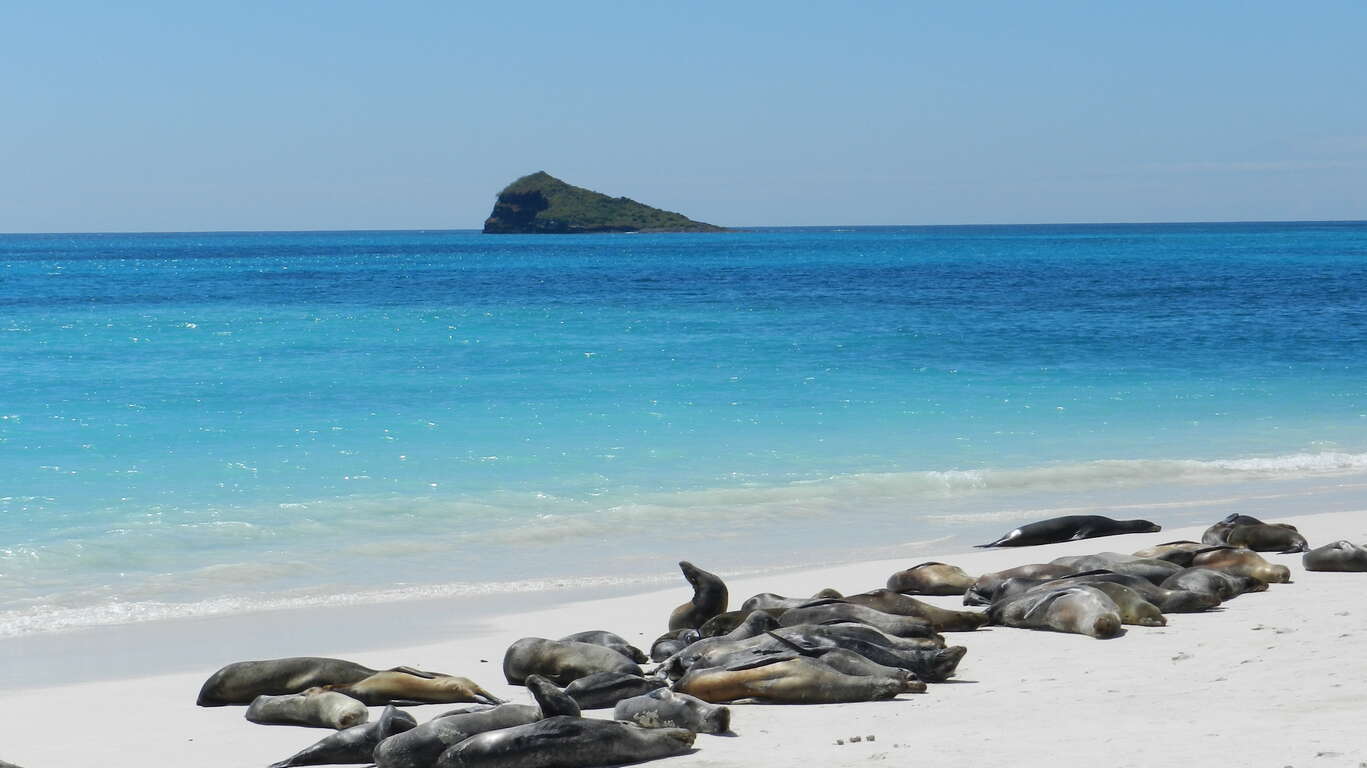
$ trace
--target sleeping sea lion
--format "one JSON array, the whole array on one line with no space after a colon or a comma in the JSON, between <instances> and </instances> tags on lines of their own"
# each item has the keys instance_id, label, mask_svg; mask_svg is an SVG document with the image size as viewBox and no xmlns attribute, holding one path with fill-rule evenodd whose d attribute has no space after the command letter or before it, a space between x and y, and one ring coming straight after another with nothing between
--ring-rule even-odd
<instances>
[{"instance_id":1,"label":"sleeping sea lion","mask_svg":"<svg viewBox=\"0 0 1367 768\"><path fill-rule=\"evenodd\" d=\"M571 698L583 709L595 709L613 707L621 700L641 695L658 688L667 686L669 682L659 677L648 677L611 672L602 672L579 678L568 685L565 689L565 694Z\"/></svg>"},{"instance_id":2,"label":"sleeping sea lion","mask_svg":"<svg viewBox=\"0 0 1367 768\"><path fill-rule=\"evenodd\" d=\"M356 699L369 706L380 706L390 704L420 704L469 702L499 704L504 702L467 678L442 674L421 675L408 672L389 670L375 674L351 684L322 686L319 690L335 691Z\"/></svg>"},{"instance_id":3,"label":"sleeping sea lion","mask_svg":"<svg viewBox=\"0 0 1367 768\"><path fill-rule=\"evenodd\" d=\"M1069 515L1024 525L989 543L977 546L981 548L1009 546L1031 546L1120 534L1158 532L1162 527L1147 520L1132 520L1118 521L1104 516L1092 515Z\"/></svg>"},{"instance_id":4,"label":"sleeping sea lion","mask_svg":"<svg viewBox=\"0 0 1367 768\"><path fill-rule=\"evenodd\" d=\"M894 615L861 605L839 601L817 601L801 607L788 610L777 620L781 626L792 626L800 624L821 624L836 621L853 621L869 625L896 636L907 638L927 638L934 639L938 637L930 621L915 617ZM938 638L941 643L944 638Z\"/></svg>"},{"instance_id":5,"label":"sleeping sea lion","mask_svg":"<svg viewBox=\"0 0 1367 768\"><path fill-rule=\"evenodd\" d=\"M1168 589L1179 589L1212 594L1225 601L1247 592L1255 592L1266 591L1268 587L1267 583L1252 577L1240 576L1209 568L1192 567L1182 570L1166 580L1161 586Z\"/></svg>"},{"instance_id":6,"label":"sleeping sea lion","mask_svg":"<svg viewBox=\"0 0 1367 768\"><path fill-rule=\"evenodd\" d=\"M1271 551L1283 553L1303 552L1309 549L1308 543L1293 525L1282 523L1266 523L1251 517L1239 515L1231 515L1213 525L1203 533L1202 541L1209 545L1226 545L1251 549L1257 551Z\"/></svg>"},{"instance_id":7,"label":"sleeping sea lion","mask_svg":"<svg viewBox=\"0 0 1367 768\"><path fill-rule=\"evenodd\" d=\"M431 768L445 750L477 734L531 723L542 719L542 710L537 706L514 704L505 704L481 711L440 716L406 732L397 734L381 741L374 751L373 759L378 768Z\"/></svg>"},{"instance_id":8,"label":"sleeping sea lion","mask_svg":"<svg viewBox=\"0 0 1367 768\"><path fill-rule=\"evenodd\" d=\"M330 735L290 757L272 764L269 768L293 768L297 766L366 763L372 763L375 746L390 736L410 730L418 725L411 714L397 710L393 705L386 707L379 720L350 727Z\"/></svg>"},{"instance_id":9,"label":"sleeping sea lion","mask_svg":"<svg viewBox=\"0 0 1367 768\"><path fill-rule=\"evenodd\" d=\"M198 696L197 705L207 707L251 703L257 696L293 694L318 686L357 682L376 673L376 670L345 660L322 657L291 657L276 659L234 662L221 668L210 676L202 686Z\"/></svg>"},{"instance_id":10,"label":"sleeping sea lion","mask_svg":"<svg viewBox=\"0 0 1367 768\"><path fill-rule=\"evenodd\" d=\"M1063 565L1075 568L1079 572L1102 569L1139 576L1147 579L1155 584L1159 584L1168 577L1182 569L1182 566L1165 560L1140 558L1119 553L1106 552L1089 555L1060 557L1050 562L1054 564Z\"/></svg>"},{"instance_id":11,"label":"sleeping sea lion","mask_svg":"<svg viewBox=\"0 0 1367 768\"><path fill-rule=\"evenodd\" d=\"M1077 573L1078 569L1069 566L1046 564L1030 564L980 575L964 594L963 605L989 605L996 599L995 594L1002 583L1011 578L1038 579L1048 579L1057 578Z\"/></svg>"},{"instance_id":12,"label":"sleeping sea lion","mask_svg":"<svg viewBox=\"0 0 1367 768\"><path fill-rule=\"evenodd\" d=\"M577 642L584 642L604 646L621 653L632 661L639 664L649 661L647 655L620 636L608 631L597 630L580 632L561 638L562 641Z\"/></svg>"},{"instance_id":13,"label":"sleeping sea lion","mask_svg":"<svg viewBox=\"0 0 1367 768\"><path fill-rule=\"evenodd\" d=\"M691 628L678 629L664 633L651 644L650 660L654 662L661 662L693 642L701 638L699 631Z\"/></svg>"},{"instance_id":14,"label":"sleeping sea lion","mask_svg":"<svg viewBox=\"0 0 1367 768\"><path fill-rule=\"evenodd\" d=\"M726 611L728 607L728 593L724 582L718 577L697 567L686 561L680 561L679 567L694 590L694 595L690 601L679 606L671 614L668 626L670 630L686 628L698 628L710 618Z\"/></svg>"},{"instance_id":15,"label":"sleeping sea lion","mask_svg":"<svg viewBox=\"0 0 1367 768\"><path fill-rule=\"evenodd\" d=\"M1345 540L1340 540L1309 551L1303 557L1303 566L1309 571L1354 572L1367 572L1367 548L1355 545Z\"/></svg>"},{"instance_id":16,"label":"sleeping sea lion","mask_svg":"<svg viewBox=\"0 0 1367 768\"><path fill-rule=\"evenodd\" d=\"M988 622L985 613L974 611L958 611L941 608L890 589L880 589L860 594L848 596L844 599L851 603L865 606L890 614L920 618L930 622L932 627L936 632L957 631L974 631Z\"/></svg>"},{"instance_id":17,"label":"sleeping sea lion","mask_svg":"<svg viewBox=\"0 0 1367 768\"><path fill-rule=\"evenodd\" d=\"M1197 550L1210 546L1203 543L1186 540L1180 540L1152 546L1135 551L1133 555L1138 558L1165 560L1176 564L1184 568L1189 566L1192 557Z\"/></svg>"},{"instance_id":18,"label":"sleeping sea lion","mask_svg":"<svg viewBox=\"0 0 1367 768\"><path fill-rule=\"evenodd\" d=\"M535 768L539 767L570 768L627 764L682 754L691 748L696 734L683 728L645 728L621 721L556 716L533 723L475 735L446 750L435 763L435 768Z\"/></svg>"},{"instance_id":19,"label":"sleeping sea lion","mask_svg":"<svg viewBox=\"0 0 1367 768\"><path fill-rule=\"evenodd\" d=\"M785 610L801 606L814 601L829 599L840 599L844 596L838 591L830 588L824 588L808 598L792 597L786 597L773 593L761 593L753 596L744 601L740 610L746 611L763 610Z\"/></svg>"},{"instance_id":20,"label":"sleeping sea lion","mask_svg":"<svg viewBox=\"0 0 1367 768\"><path fill-rule=\"evenodd\" d=\"M994 623L1004 626L1034 629L1043 629L1088 635L1100 639L1114 638L1122 633L1122 624L1117 606L1106 594L1091 586L1080 585L1048 591L1034 590L993 604L988 611Z\"/></svg>"},{"instance_id":21,"label":"sleeping sea lion","mask_svg":"<svg viewBox=\"0 0 1367 768\"><path fill-rule=\"evenodd\" d=\"M1095 570L1046 580L1010 579L1000 585L995 595L994 601L1017 595L1036 588L1062 587L1085 584L1114 583L1122 585L1134 591L1147 602L1155 606L1163 613L1183 613L1204 611L1219 605L1221 601L1219 597L1208 593L1160 587L1142 577L1103 570Z\"/></svg>"},{"instance_id":22,"label":"sleeping sea lion","mask_svg":"<svg viewBox=\"0 0 1367 768\"><path fill-rule=\"evenodd\" d=\"M1191 563L1191 567L1211 568L1241 576L1249 576L1270 583L1289 583L1291 579L1290 569L1285 566L1271 563L1252 550L1225 546L1217 546L1205 548L1195 553Z\"/></svg>"},{"instance_id":23,"label":"sleeping sea lion","mask_svg":"<svg viewBox=\"0 0 1367 768\"><path fill-rule=\"evenodd\" d=\"M618 702L613 713L613 719L632 722L639 726L649 728L674 727L684 728L697 733L722 734L730 731L731 712L729 707L710 704L690 695L673 691L668 688L658 688L648 693Z\"/></svg>"},{"instance_id":24,"label":"sleeping sea lion","mask_svg":"<svg viewBox=\"0 0 1367 768\"><path fill-rule=\"evenodd\" d=\"M838 703L890 699L906 691L907 683L893 678L848 675L810 658L800 656L771 663L757 662L753 665L741 665L731 668L712 668L691 670L673 686L675 690L712 703L722 703L745 699L755 699L766 703L801 704Z\"/></svg>"},{"instance_id":25,"label":"sleeping sea lion","mask_svg":"<svg viewBox=\"0 0 1367 768\"><path fill-rule=\"evenodd\" d=\"M767 608L765 609L728 611L713 617L703 624L698 631L699 635L704 638L724 635L729 633L739 626L753 613L758 612L765 613L776 619L787 609Z\"/></svg>"},{"instance_id":26,"label":"sleeping sea lion","mask_svg":"<svg viewBox=\"0 0 1367 768\"><path fill-rule=\"evenodd\" d=\"M245 719L255 723L269 725L295 725L343 730L364 723L368 720L369 713L365 705L355 699L336 692L316 690L309 692L276 696L264 695L256 697L245 712Z\"/></svg>"},{"instance_id":27,"label":"sleeping sea lion","mask_svg":"<svg viewBox=\"0 0 1367 768\"><path fill-rule=\"evenodd\" d=\"M886 589L905 594L932 595L962 595L974 583L975 578L970 576L959 567L937 562L925 562L893 574L887 579Z\"/></svg>"},{"instance_id":28,"label":"sleeping sea lion","mask_svg":"<svg viewBox=\"0 0 1367 768\"><path fill-rule=\"evenodd\" d=\"M598 672L614 672L642 675L641 667L616 651L596 644L528 637L516 641L506 650L502 668L509 684L520 685L530 674L540 674L557 685L564 686L581 677Z\"/></svg>"}]
</instances>

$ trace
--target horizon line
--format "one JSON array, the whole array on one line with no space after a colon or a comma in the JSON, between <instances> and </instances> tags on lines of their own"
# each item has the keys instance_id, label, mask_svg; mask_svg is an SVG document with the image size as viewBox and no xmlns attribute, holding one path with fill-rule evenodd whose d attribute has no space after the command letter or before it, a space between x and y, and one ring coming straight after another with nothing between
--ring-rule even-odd
<instances>
[{"instance_id":1,"label":"horizon line","mask_svg":"<svg viewBox=\"0 0 1367 768\"><path fill-rule=\"evenodd\" d=\"M724 227L730 232L743 232L749 230L789 229L876 228L969 228L1053 226L1144 226L1254 224L1365 224L1367 219L1235 219L1229 220L1112 221L1005 222L993 223L921 224L878 224L740 225ZM383 232L460 233L482 233L482 228L408 227L369 227L365 228L290 229L286 228L270 229L150 230L110 230L28 231L0 232L0 236L130 235L215 234L305 234ZM691 235L728 234L712 232L658 232L645 234L686 234ZM636 232L604 232L600 233L572 233L571 237L584 234L639 234Z\"/></svg>"}]
</instances>

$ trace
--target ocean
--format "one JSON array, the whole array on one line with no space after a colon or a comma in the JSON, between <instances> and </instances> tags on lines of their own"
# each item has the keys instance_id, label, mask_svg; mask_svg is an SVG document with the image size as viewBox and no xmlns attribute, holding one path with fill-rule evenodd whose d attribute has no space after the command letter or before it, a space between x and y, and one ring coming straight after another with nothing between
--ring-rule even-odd
<instances>
[{"instance_id":1,"label":"ocean","mask_svg":"<svg viewBox=\"0 0 1367 768\"><path fill-rule=\"evenodd\" d=\"M489 236L467 231L0 235L0 354L7 383L0 406L0 636L285 607L593 586L678 583L677 559L727 574L918 553L982 543L1022 522L1073 512L1191 524L1290 503L1304 513L1367 506L1367 223L1211 224L757 229L717 235Z\"/></svg>"}]
</instances>

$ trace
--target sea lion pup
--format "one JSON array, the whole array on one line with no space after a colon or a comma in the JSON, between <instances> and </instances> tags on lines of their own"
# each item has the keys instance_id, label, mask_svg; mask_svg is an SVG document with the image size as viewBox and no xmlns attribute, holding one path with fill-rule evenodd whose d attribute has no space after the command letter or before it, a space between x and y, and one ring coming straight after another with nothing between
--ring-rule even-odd
<instances>
[{"instance_id":1,"label":"sea lion pup","mask_svg":"<svg viewBox=\"0 0 1367 768\"><path fill-rule=\"evenodd\" d=\"M638 675L643 673L639 666L618 652L599 645L570 641L558 641L541 638L530 637L517 640L507 649L503 662L503 671L509 684L520 685L530 674L540 674L557 685L564 686L576 679L598 672L615 672Z\"/></svg>"},{"instance_id":2,"label":"sea lion pup","mask_svg":"<svg viewBox=\"0 0 1367 768\"><path fill-rule=\"evenodd\" d=\"M332 691L313 690L309 692L276 696L264 695L256 697L246 710L245 717L248 721L266 725L297 725L341 730L364 723L369 719L369 713L365 705L353 698Z\"/></svg>"},{"instance_id":3,"label":"sea lion pup","mask_svg":"<svg viewBox=\"0 0 1367 768\"><path fill-rule=\"evenodd\" d=\"M628 721L645 728L680 727L697 733L722 734L730 732L731 712L729 707L710 704L690 695L673 691L668 688L658 688L648 693L618 702L613 713L614 720Z\"/></svg>"},{"instance_id":4,"label":"sea lion pup","mask_svg":"<svg viewBox=\"0 0 1367 768\"><path fill-rule=\"evenodd\" d=\"M1087 635L1100 639L1114 638L1122 633L1122 623L1117 606L1103 591L1088 585L1079 585L1053 590L1033 590L994 604L987 610L995 624L1012 627L1049 630Z\"/></svg>"},{"instance_id":5,"label":"sea lion pup","mask_svg":"<svg viewBox=\"0 0 1367 768\"><path fill-rule=\"evenodd\" d=\"M675 684L674 689L711 703L724 703L744 699L755 699L765 703L786 704L838 703L889 699L906 691L906 682L893 678L848 675L810 658L798 656L777 661L763 659L726 668L718 667L691 670Z\"/></svg>"},{"instance_id":6,"label":"sea lion pup","mask_svg":"<svg viewBox=\"0 0 1367 768\"><path fill-rule=\"evenodd\" d=\"M801 607L788 610L777 620L781 626L793 626L801 624L819 624L837 621L853 621L869 625L894 636L909 638L937 638L936 634L930 622L924 619L890 614L861 605L839 601L817 601Z\"/></svg>"},{"instance_id":7,"label":"sea lion pup","mask_svg":"<svg viewBox=\"0 0 1367 768\"><path fill-rule=\"evenodd\" d=\"M1257 551L1273 551L1283 553L1305 552L1309 549L1308 543L1293 525L1282 523L1265 523L1252 517L1240 515L1231 515L1210 527L1203 533L1202 542L1208 545L1226 545L1251 549Z\"/></svg>"},{"instance_id":8,"label":"sea lion pup","mask_svg":"<svg viewBox=\"0 0 1367 768\"><path fill-rule=\"evenodd\" d=\"M937 562L925 562L891 574L886 583L886 588L898 593L924 595L962 595L975 582L975 577L970 576L959 567Z\"/></svg>"},{"instance_id":9,"label":"sea lion pup","mask_svg":"<svg viewBox=\"0 0 1367 768\"><path fill-rule=\"evenodd\" d=\"M964 594L963 605L990 605L995 599L995 594L1000 585L1008 579L1014 578L1035 579L1049 579L1062 577L1078 572L1078 569L1067 566L1046 564L1031 564L980 575Z\"/></svg>"},{"instance_id":10,"label":"sea lion pup","mask_svg":"<svg viewBox=\"0 0 1367 768\"><path fill-rule=\"evenodd\" d=\"M490 693L468 678L441 674L427 676L401 671L391 670L377 673L353 684L321 686L319 690L335 691L356 699L369 706L472 702L492 704L504 703L502 699Z\"/></svg>"},{"instance_id":11,"label":"sea lion pup","mask_svg":"<svg viewBox=\"0 0 1367 768\"><path fill-rule=\"evenodd\" d=\"M565 693L583 709L595 709L613 707L621 700L641 695L658 688L667 686L669 682L659 677L646 677L618 673L604 672L577 679L565 688Z\"/></svg>"},{"instance_id":12,"label":"sea lion pup","mask_svg":"<svg viewBox=\"0 0 1367 768\"><path fill-rule=\"evenodd\" d=\"M529 675L524 682L537 705L505 704L472 712L447 713L417 727L384 740L375 748L373 759L379 768L431 768L446 749L477 734L532 723L547 717L560 716L578 717L580 710L574 701L540 675Z\"/></svg>"},{"instance_id":13,"label":"sea lion pup","mask_svg":"<svg viewBox=\"0 0 1367 768\"><path fill-rule=\"evenodd\" d=\"M846 602L865 606L888 614L914 617L929 621L936 632L973 631L984 625L988 621L985 613L974 611L958 611L941 608L889 589L880 589L846 597Z\"/></svg>"},{"instance_id":14,"label":"sea lion pup","mask_svg":"<svg viewBox=\"0 0 1367 768\"><path fill-rule=\"evenodd\" d=\"M1147 520L1115 520L1108 517L1095 515L1072 515L1054 518L1029 524L1016 528L993 542L977 546L981 548L1011 546L1030 546L1122 534L1156 532L1162 527Z\"/></svg>"},{"instance_id":15,"label":"sea lion pup","mask_svg":"<svg viewBox=\"0 0 1367 768\"><path fill-rule=\"evenodd\" d=\"M580 632L561 638L562 641L575 642L582 642L604 646L621 653L632 661L639 664L649 661L649 657L641 650L632 645L624 638L612 632L597 630Z\"/></svg>"},{"instance_id":16,"label":"sea lion pup","mask_svg":"<svg viewBox=\"0 0 1367 768\"><path fill-rule=\"evenodd\" d=\"M1268 587L1267 583L1252 577L1240 576L1209 568L1198 568L1194 567L1182 570L1166 580L1161 586L1168 589L1181 589L1212 594L1225 601L1247 592L1255 592L1266 591Z\"/></svg>"},{"instance_id":17,"label":"sea lion pup","mask_svg":"<svg viewBox=\"0 0 1367 768\"><path fill-rule=\"evenodd\" d=\"M1141 577L1104 570L1095 570L1047 580L1009 579L998 588L995 599L1004 599L1037 588L1063 587L1084 584L1093 585L1101 582L1121 584L1136 592L1146 601L1156 606L1163 613L1184 613L1204 611L1219 605L1221 601L1219 597L1210 593L1160 587Z\"/></svg>"},{"instance_id":18,"label":"sea lion pup","mask_svg":"<svg viewBox=\"0 0 1367 768\"><path fill-rule=\"evenodd\" d=\"M374 748L382 741L390 736L410 730L418 725L413 716L390 705L383 712L378 720L344 729L328 736L288 758L272 764L269 768L292 768L299 766L338 764L372 763Z\"/></svg>"},{"instance_id":19,"label":"sea lion pup","mask_svg":"<svg viewBox=\"0 0 1367 768\"><path fill-rule=\"evenodd\" d=\"M691 749L695 736L694 732L681 728L643 728L628 722L557 716L526 725L479 734L449 748L436 761L435 768L583 768L633 763L681 754Z\"/></svg>"},{"instance_id":20,"label":"sea lion pup","mask_svg":"<svg viewBox=\"0 0 1367 768\"><path fill-rule=\"evenodd\" d=\"M727 610L729 597L726 586L720 578L713 574L698 568L687 561L680 561L679 566L683 574L694 590L694 595L690 601L679 606L671 613L668 626L670 630L686 628L698 628L709 619Z\"/></svg>"},{"instance_id":21,"label":"sea lion pup","mask_svg":"<svg viewBox=\"0 0 1367 768\"><path fill-rule=\"evenodd\" d=\"M1357 546L1346 540L1340 540L1309 551L1303 557L1303 566L1309 571L1350 572L1367 572L1367 548Z\"/></svg>"},{"instance_id":22,"label":"sea lion pup","mask_svg":"<svg viewBox=\"0 0 1367 768\"><path fill-rule=\"evenodd\" d=\"M1155 584L1159 584L1168 577L1181 570L1182 566L1164 560L1139 558L1119 553L1106 552L1091 555L1059 557L1051 563L1073 567L1079 572L1101 569L1138 576L1145 578Z\"/></svg>"},{"instance_id":23,"label":"sea lion pup","mask_svg":"<svg viewBox=\"0 0 1367 768\"><path fill-rule=\"evenodd\" d=\"M226 665L211 675L202 686L196 704L203 707L249 704L259 695L280 695L298 693L313 687L356 682L375 674L376 670L345 660L322 657L292 657L288 658L236 662Z\"/></svg>"},{"instance_id":24,"label":"sea lion pup","mask_svg":"<svg viewBox=\"0 0 1367 768\"><path fill-rule=\"evenodd\" d=\"M1269 562L1252 550L1222 546L1205 548L1194 554L1191 566L1210 568L1241 576L1250 576L1268 583L1289 583L1291 579L1290 569L1285 566Z\"/></svg>"},{"instance_id":25,"label":"sea lion pup","mask_svg":"<svg viewBox=\"0 0 1367 768\"><path fill-rule=\"evenodd\" d=\"M1136 551L1132 554L1137 558L1165 560L1176 564L1184 568L1190 566L1190 561L1196 551L1211 546L1203 543L1186 540L1180 540L1147 547Z\"/></svg>"},{"instance_id":26,"label":"sea lion pup","mask_svg":"<svg viewBox=\"0 0 1367 768\"><path fill-rule=\"evenodd\" d=\"M842 593L828 587L819 591L809 598L789 598L773 593L761 593L753 596L744 601L741 610L746 611L779 609L784 610L798 607L818 600L833 599L842 599Z\"/></svg>"},{"instance_id":27,"label":"sea lion pup","mask_svg":"<svg viewBox=\"0 0 1367 768\"><path fill-rule=\"evenodd\" d=\"M766 609L729 611L713 617L703 624L697 631L702 638L714 637L728 634L736 629L753 613L764 613L776 619L787 609L773 608Z\"/></svg>"},{"instance_id":28,"label":"sea lion pup","mask_svg":"<svg viewBox=\"0 0 1367 768\"><path fill-rule=\"evenodd\" d=\"M696 629L686 628L667 632L656 639L651 645L650 660L654 662L660 663L702 637Z\"/></svg>"}]
</instances>

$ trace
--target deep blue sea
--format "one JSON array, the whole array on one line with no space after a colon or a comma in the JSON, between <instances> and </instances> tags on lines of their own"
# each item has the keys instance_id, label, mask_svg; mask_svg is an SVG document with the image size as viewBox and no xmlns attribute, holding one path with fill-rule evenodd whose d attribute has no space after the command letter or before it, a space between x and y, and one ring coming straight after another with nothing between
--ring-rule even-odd
<instances>
[{"instance_id":1,"label":"deep blue sea","mask_svg":"<svg viewBox=\"0 0 1367 768\"><path fill-rule=\"evenodd\" d=\"M716 235L488 236L473 232L395 232L0 235L0 581L0 635L266 607L678 578L673 563L682 558L729 572L966 546L1027 520L1079 509L1189 523L1295 490L1305 497L1367 481L1367 223L766 229Z\"/></svg>"}]
</instances>

